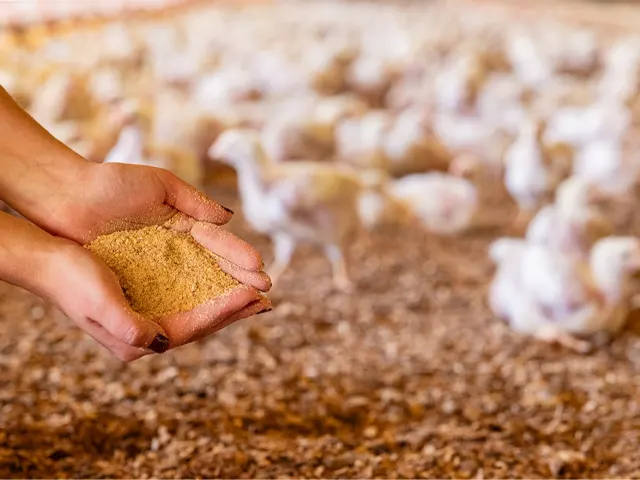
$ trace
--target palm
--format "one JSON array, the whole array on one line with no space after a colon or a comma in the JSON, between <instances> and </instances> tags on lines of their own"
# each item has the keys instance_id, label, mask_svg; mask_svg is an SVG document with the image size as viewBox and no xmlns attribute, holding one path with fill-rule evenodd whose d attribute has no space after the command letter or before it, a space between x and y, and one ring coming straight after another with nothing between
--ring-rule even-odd
<instances>
[{"instance_id":1,"label":"palm","mask_svg":"<svg viewBox=\"0 0 640 480\"><path fill-rule=\"evenodd\" d=\"M153 168L135 165L117 164L104 164L88 166L79 185L80 193L74 192L68 205L62 207L69 212L59 233L80 243L85 243L102 234L144 226L164 223L178 212L174 207L175 202L167 188L166 172ZM82 198L82 205L78 206L77 197Z\"/></svg>"}]
</instances>

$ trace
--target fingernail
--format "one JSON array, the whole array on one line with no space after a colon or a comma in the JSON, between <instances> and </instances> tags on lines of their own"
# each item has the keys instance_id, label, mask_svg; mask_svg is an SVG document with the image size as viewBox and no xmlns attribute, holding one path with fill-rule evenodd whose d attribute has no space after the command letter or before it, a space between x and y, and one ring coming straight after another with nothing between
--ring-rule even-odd
<instances>
[{"instance_id":1,"label":"fingernail","mask_svg":"<svg viewBox=\"0 0 640 480\"><path fill-rule=\"evenodd\" d=\"M154 339L148 347L148 348L156 353L161 354L167 351L169 344L169 339L165 336L161 334L157 334Z\"/></svg>"},{"instance_id":2,"label":"fingernail","mask_svg":"<svg viewBox=\"0 0 640 480\"><path fill-rule=\"evenodd\" d=\"M255 314L257 315L265 313L272 311L272 308L267 308L265 309L260 311Z\"/></svg>"},{"instance_id":3,"label":"fingernail","mask_svg":"<svg viewBox=\"0 0 640 480\"><path fill-rule=\"evenodd\" d=\"M233 214L236 213L232 210L226 207L221 205L222 208L229 213Z\"/></svg>"}]
</instances>

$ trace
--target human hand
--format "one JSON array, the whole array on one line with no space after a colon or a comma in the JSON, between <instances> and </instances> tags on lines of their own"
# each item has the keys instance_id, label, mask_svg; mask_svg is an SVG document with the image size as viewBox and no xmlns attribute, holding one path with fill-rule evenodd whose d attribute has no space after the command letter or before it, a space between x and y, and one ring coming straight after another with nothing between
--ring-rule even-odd
<instances>
[{"instance_id":1,"label":"human hand","mask_svg":"<svg viewBox=\"0 0 640 480\"><path fill-rule=\"evenodd\" d=\"M71 241L51 236L26 220L0 213L0 278L27 289L49 300L86 332L121 360L131 361L154 352L159 353L206 336L236 321L269 308L269 301L251 286L241 285L228 294L198 308L191 312L177 314L163 319L156 323L133 311L126 300L115 275L109 268L86 249ZM193 321L194 316L207 318L205 322Z\"/></svg>"},{"instance_id":2,"label":"human hand","mask_svg":"<svg viewBox=\"0 0 640 480\"><path fill-rule=\"evenodd\" d=\"M87 333L121 360L129 362L153 353L163 353L168 350L205 337L236 321L261 312L270 308L270 301L251 286L241 285L222 297L217 298L189 312L178 313L154 322L131 309L126 300L115 275L106 265L85 249L74 243L59 239L59 244L52 256L47 272L51 280L46 283L45 296ZM60 272L64 272L64 280L60 280Z\"/></svg>"},{"instance_id":3,"label":"human hand","mask_svg":"<svg viewBox=\"0 0 640 480\"><path fill-rule=\"evenodd\" d=\"M196 241L220 257L219 261L221 268L242 283L250 285L261 291L269 291L271 284L269 277L262 271L263 263L259 253L247 243L221 227L232 218L233 212L207 198L194 187L183 181L167 170L152 167L114 163L106 164L85 163L74 181L64 192L48 202L52 213L44 222L43 227L55 234L84 244L103 234L153 225L167 225L179 231L190 232Z\"/></svg>"}]
</instances>

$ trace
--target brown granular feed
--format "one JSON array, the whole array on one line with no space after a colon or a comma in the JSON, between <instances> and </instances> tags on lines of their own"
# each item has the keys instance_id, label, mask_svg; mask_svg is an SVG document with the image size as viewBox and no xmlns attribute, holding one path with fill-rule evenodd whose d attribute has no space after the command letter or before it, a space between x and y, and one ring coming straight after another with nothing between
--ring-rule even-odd
<instances>
[{"instance_id":1,"label":"brown granular feed","mask_svg":"<svg viewBox=\"0 0 640 480\"><path fill-rule=\"evenodd\" d=\"M176 232L160 226L152 226L140 229L121 231L98 237L85 247L106 263L116 274L124 293L132 308L146 317L152 319L161 318L176 313L190 310L208 300L227 293L240 283L221 270L213 254L197 243L190 234Z\"/></svg>"}]
</instances>

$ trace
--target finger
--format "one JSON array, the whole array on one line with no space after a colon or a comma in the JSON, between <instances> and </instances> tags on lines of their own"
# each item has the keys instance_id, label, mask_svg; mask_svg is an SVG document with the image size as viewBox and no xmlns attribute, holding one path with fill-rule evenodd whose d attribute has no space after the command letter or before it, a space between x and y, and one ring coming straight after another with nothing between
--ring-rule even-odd
<instances>
[{"instance_id":1,"label":"finger","mask_svg":"<svg viewBox=\"0 0 640 480\"><path fill-rule=\"evenodd\" d=\"M97 322L108 332L117 339L133 347L147 347L158 353L162 353L168 349L169 341L167 334L161 326L131 309L119 288L118 291L106 291L100 310L90 319Z\"/></svg>"},{"instance_id":2,"label":"finger","mask_svg":"<svg viewBox=\"0 0 640 480\"><path fill-rule=\"evenodd\" d=\"M165 186L166 194L165 203L170 206L200 221L208 222L220 225L228 223L233 217L233 211L208 198L196 188L167 170L157 168L156 173Z\"/></svg>"},{"instance_id":3,"label":"finger","mask_svg":"<svg viewBox=\"0 0 640 480\"><path fill-rule=\"evenodd\" d=\"M126 362L130 362L154 353L151 350L132 346L125 343L113 336L98 323L87 318L85 318L78 322L79 326L89 335L101 345L108 350L119 359Z\"/></svg>"},{"instance_id":4,"label":"finger","mask_svg":"<svg viewBox=\"0 0 640 480\"><path fill-rule=\"evenodd\" d=\"M219 331L238 321L248 318L252 316L268 312L272 310L272 305L270 300L266 297L263 297L259 300L255 301L248 305L240 311L224 320L217 325L212 333Z\"/></svg>"},{"instance_id":5,"label":"finger","mask_svg":"<svg viewBox=\"0 0 640 480\"><path fill-rule=\"evenodd\" d=\"M171 339L170 348L174 348L191 342L208 335L216 330L216 326L225 319L240 311L246 306L260 297L260 293L255 288L245 285L241 285L229 293L203 304L188 312L182 312L157 320Z\"/></svg>"},{"instance_id":6,"label":"finger","mask_svg":"<svg viewBox=\"0 0 640 480\"><path fill-rule=\"evenodd\" d=\"M239 282L253 287L262 292L268 292L272 286L271 280L267 273L260 271L253 271L244 269L229 261L222 257L216 256L216 260L221 269L226 273L230 275Z\"/></svg>"},{"instance_id":7,"label":"finger","mask_svg":"<svg viewBox=\"0 0 640 480\"><path fill-rule=\"evenodd\" d=\"M225 229L211 223L197 222L192 226L191 233L194 239L204 247L222 257L242 268L247 270L258 271L262 269L264 265L261 255L250 244L234 235Z\"/></svg>"}]
</instances>

